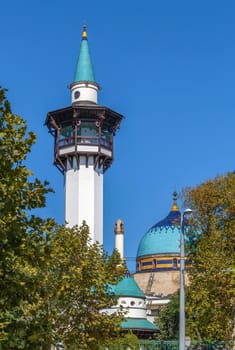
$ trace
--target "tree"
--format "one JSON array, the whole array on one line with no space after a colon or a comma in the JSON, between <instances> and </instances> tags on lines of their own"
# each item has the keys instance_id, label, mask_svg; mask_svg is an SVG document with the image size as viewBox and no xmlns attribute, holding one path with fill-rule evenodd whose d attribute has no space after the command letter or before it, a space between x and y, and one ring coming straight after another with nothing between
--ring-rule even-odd
<instances>
[{"instance_id":1,"label":"tree","mask_svg":"<svg viewBox=\"0 0 235 350\"><path fill-rule=\"evenodd\" d=\"M179 294L178 292L174 294L173 294L169 303L161 307L159 313L158 317L156 319L156 323L159 327L160 329L160 333L159 338L162 340L174 340L178 339L179 335Z\"/></svg>"},{"instance_id":2,"label":"tree","mask_svg":"<svg viewBox=\"0 0 235 350\"><path fill-rule=\"evenodd\" d=\"M111 341L107 343L107 346L103 347L103 346L99 349L102 350L108 350L106 349L113 350L122 350L120 349L127 350L125 349L132 350L139 350L140 348L139 341L136 335L135 335L130 331L126 334L125 334L121 337L115 338L117 339L112 339Z\"/></svg>"},{"instance_id":3,"label":"tree","mask_svg":"<svg viewBox=\"0 0 235 350\"><path fill-rule=\"evenodd\" d=\"M122 273L122 269L116 267L120 262L119 256L116 252L110 257L105 254L100 246L89 241L89 231L85 224L80 228L69 229L63 226L58 226L51 218L43 219L33 214L34 209L45 206L45 195L52 191L47 183L34 178L31 171L26 168L25 161L36 139L35 134L27 131L26 122L19 116L12 113L10 105L5 96L6 90L0 88L0 284L0 350L11 349L50 349L52 345L61 342L70 349L96 349L118 333L121 317L115 314L110 316L100 313L101 309L105 306L109 306L116 302L115 298L109 291L109 283L117 283Z\"/></svg>"},{"instance_id":4,"label":"tree","mask_svg":"<svg viewBox=\"0 0 235 350\"><path fill-rule=\"evenodd\" d=\"M1 285L0 292L0 349L24 348L24 339L25 331L29 326L30 322L24 316L24 312L25 302L30 303L34 302L34 291L37 286L37 282L35 278L35 268L40 266L41 250L44 249L41 245L45 242L45 232L49 230L53 225L53 221L49 219L45 220L31 214L33 209L45 206L45 195L51 191L47 182L42 182L37 179L32 179L32 172L24 165L24 161L30 151L32 146L35 141L35 134L31 132L27 132L26 122L20 117L12 113L10 105L5 96L6 90L0 88L0 281Z\"/></svg>"},{"instance_id":5,"label":"tree","mask_svg":"<svg viewBox=\"0 0 235 350\"><path fill-rule=\"evenodd\" d=\"M219 176L200 185L195 188L184 189L185 206L189 206L194 212L194 217L191 231L189 233L188 249L189 255L190 267L188 271L190 283L187 304L188 320L187 318L188 334L192 337L196 337L208 340L214 339L221 340L234 339L235 303L235 195L235 173L229 173L223 176Z\"/></svg>"},{"instance_id":6,"label":"tree","mask_svg":"<svg viewBox=\"0 0 235 350\"><path fill-rule=\"evenodd\" d=\"M50 243L52 247L51 254L51 264L47 273L45 285L47 289L48 307L54 344L60 342L64 344L67 349L99 349L99 347L112 339L116 338L119 332L121 322L123 318L121 314L116 314L108 315L100 311L105 308L115 305L117 301L117 297L111 293L110 284L116 284L123 274L124 269L116 267L120 264L120 255L115 251L110 257L102 251L102 247L96 243L91 245L88 226L84 223L81 228L72 228L60 227L52 238Z\"/></svg>"}]
</instances>

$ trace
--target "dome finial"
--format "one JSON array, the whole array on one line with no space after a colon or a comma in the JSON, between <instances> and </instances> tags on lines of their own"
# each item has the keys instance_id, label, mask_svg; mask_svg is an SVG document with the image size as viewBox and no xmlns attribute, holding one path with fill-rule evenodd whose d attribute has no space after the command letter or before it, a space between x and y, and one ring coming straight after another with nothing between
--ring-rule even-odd
<instances>
[{"instance_id":1,"label":"dome finial","mask_svg":"<svg viewBox=\"0 0 235 350\"><path fill-rule=\"evenodd\" d=\"M179 211L178 204L177 206L177 201L178 195L176 191L174 191L173 194L173 204L171 210L172 211Z\"/></svg>"},{"instance_id":2,"label":"dome finial","mask_svg":"<svg viewBox=\"0 0 235 350\"><path fill-rule=\"evenodd\" d=\"M86 23L84 23L83 28L82 36L82 40L87 40L87 28Z\"/></svg>"}]
</instances>

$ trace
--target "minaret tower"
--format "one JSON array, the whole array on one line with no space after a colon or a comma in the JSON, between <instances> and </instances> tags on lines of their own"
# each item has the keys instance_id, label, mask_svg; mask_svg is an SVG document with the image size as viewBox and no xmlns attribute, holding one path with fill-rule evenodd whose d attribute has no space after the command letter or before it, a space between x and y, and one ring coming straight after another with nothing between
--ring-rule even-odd
<instances>
[{"instance_id":1,"label":"minaret tower","mask_svg":"<svg viewBox=\"0 0 235 350\"><path fill-rule=\"evenodd\" d=\"M71 106L61 109L49 112L45 123L54 138L54 163L60 171L64 174L65 202L65 221L69 227L80 225L85 220L89 227L92 242L96 242L103 243L103 174L111 165L113 158L113 142L116 130L118 129L123 116L107 107L98 105L98 92L100 87L95 80L94 72L87 37L86 25L84 25L79 55L75 73L74 81L70 84L69 88L71 92Z\"/></svg>"},{"instance_id":2,"label":"minaret tower","mask_svg":"<svg viewBox=\"0 0 235 350\"><path fill-rule=\"evenodd\" d=\"M115 230L114 228L115 236L115 249L119 252L121 261L124 261L124 225L122 221L123 220L118 219L115 224Z\"/></svg>"}]
</instances>

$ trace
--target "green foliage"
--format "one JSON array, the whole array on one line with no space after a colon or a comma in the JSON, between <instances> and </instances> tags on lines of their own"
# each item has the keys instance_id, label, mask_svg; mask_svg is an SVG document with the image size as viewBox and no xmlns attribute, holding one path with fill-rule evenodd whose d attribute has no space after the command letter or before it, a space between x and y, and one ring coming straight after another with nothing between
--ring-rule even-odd
<instances>
[{"instance_id":1,"label":"green foliage","mask_svg":"<svg viewBox=\"0 0 235 350\"><path fill-rule=\"evenodd\" d=\"M109 283L117 283L123 273L122 270L116 268L118 262L120 264L120 257L115 254L109 257L102 252L102 247L97 244L91 244L90 240L88 228L85 223L80 229L75 228L71 229L64 227L59 228L51 240L51 265L46 278L46 284L48 292L48 306L50 310L50 317L54 331L54 335L53 343L62 342L70 349L72 347L86 349L97 349L108 340L116 336L120 328L120 324L123 316L114 314L110 315L100 312L105 308L110 307L116 304L117 299L114 295L110 293ZM116 260L116 265L109 263Z\"/></svg>"},{"instance_id":2,"label":"green foliage","mask_svg":"<svg viewBox=\"0 0 235 350\"><path fill-rule=\"evenodd\" d=\"M32 172L28 170L24 163L36 139L35 134L27 131L26 122L20 117L12 113L9 102L5 98L5 90L0 88L0 284L0 350L19 349L41 350L50 349L52 344L62 342L68 349L97 349L103 344L117 335L122 316L114 314L109 316L100 312L104 307L112 306L116 302L116 298L108 291L108 283L117 283L124 270L116 267L120 264L120 258L116 251L111 257L103 252L102 247L96 244L92 245L89 239L89 230L85 224L80 228L59 227L52 219L43 219L32 214L32 210L45 206L45 195L52 190L48 187L48 183L32 178Z\"/></svg>"},{"instance_id":3,"label":"green foliage","mask_svg":"<svg viewBox=\"0 0 235 350\"><path fill-rule=\"evenodd\" d=\"M173 340L178 339L179 335L179 294L177 291L172 297L170 302L160 308L159 314L156 320L156 324L158 325L160 329L160 333L158 337L159 339L164 340Z\"/></svg>"},{"instance_id":4,"label":"green foliage","mask_svg":"<svg viewBox=\"0 0 235 350\"><path fill-rule=\"evenodd\" d=\"M45 220L30 214L30 210L45 206L45 195L51 191L47 182L42 183L38 179L30 180L32 173L23 163L31 149L32 146L35 141L35 135L27 130L26 122L19 116L12 114L9 102L5 98L5 90L0 88L0 281L1 285L0 292L0 349L27 349L25 341L27 332L31 327L31 319L24 316L25 304L30 304L35 302L35 293L37 286L40 282L36 277L42 262L41 254L44 250L46 236L45 232L49 231L54 224L52 220Z\"/></svg>"},{"instance_id":5,"label":"green foliage","mask_svg":"<svg viewBox=\"0 0 235 350\"><path fill-rule=\"evenodd\" d=\"M184 190L185 201L185 205L190 207L194 210L193 234L189 234L189 258L192 262L191 266L188 270L190 282L189 293L187 300L187 307L188 317L187 321L188 329L188 334L193 338L208 340L214 339L219 340L224 340L234 338L235 302L235 196L235 177L234 173L229 173L224 176L219 176L212 180L206 182L197 187Z\"/></svg>"},{"instance_id":6,"label":"green foliage","mask_svg":"<svg viewBox=\"0 0 235 350\"><path fill-rule=\"evenodd\" d=\"M99 350L107 350L107 348L110 350L139 350L139 341L137 337L131 331L123 336L112 340L112 341L107 343L105 347L102 346Z\"/></svg>"}]
</instances>

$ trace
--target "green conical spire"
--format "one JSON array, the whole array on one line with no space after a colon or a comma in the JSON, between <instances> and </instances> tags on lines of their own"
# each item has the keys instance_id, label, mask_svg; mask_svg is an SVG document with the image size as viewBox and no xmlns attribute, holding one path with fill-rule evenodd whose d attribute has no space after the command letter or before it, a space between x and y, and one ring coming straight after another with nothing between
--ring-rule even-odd
<instances>
[{"instance_id":1,"label":"green conical spire","mask_svg":"<svg viewBox=\"0 0 235 350\"><path fill-rule=\"evenodd\" d=\"M82 38L79 55L78 59L75 73L74 82L85 81L95 82L95 78L94 73L89 47L87 37L86 25L83 26Z\"/></svg>"}]
</instances>

